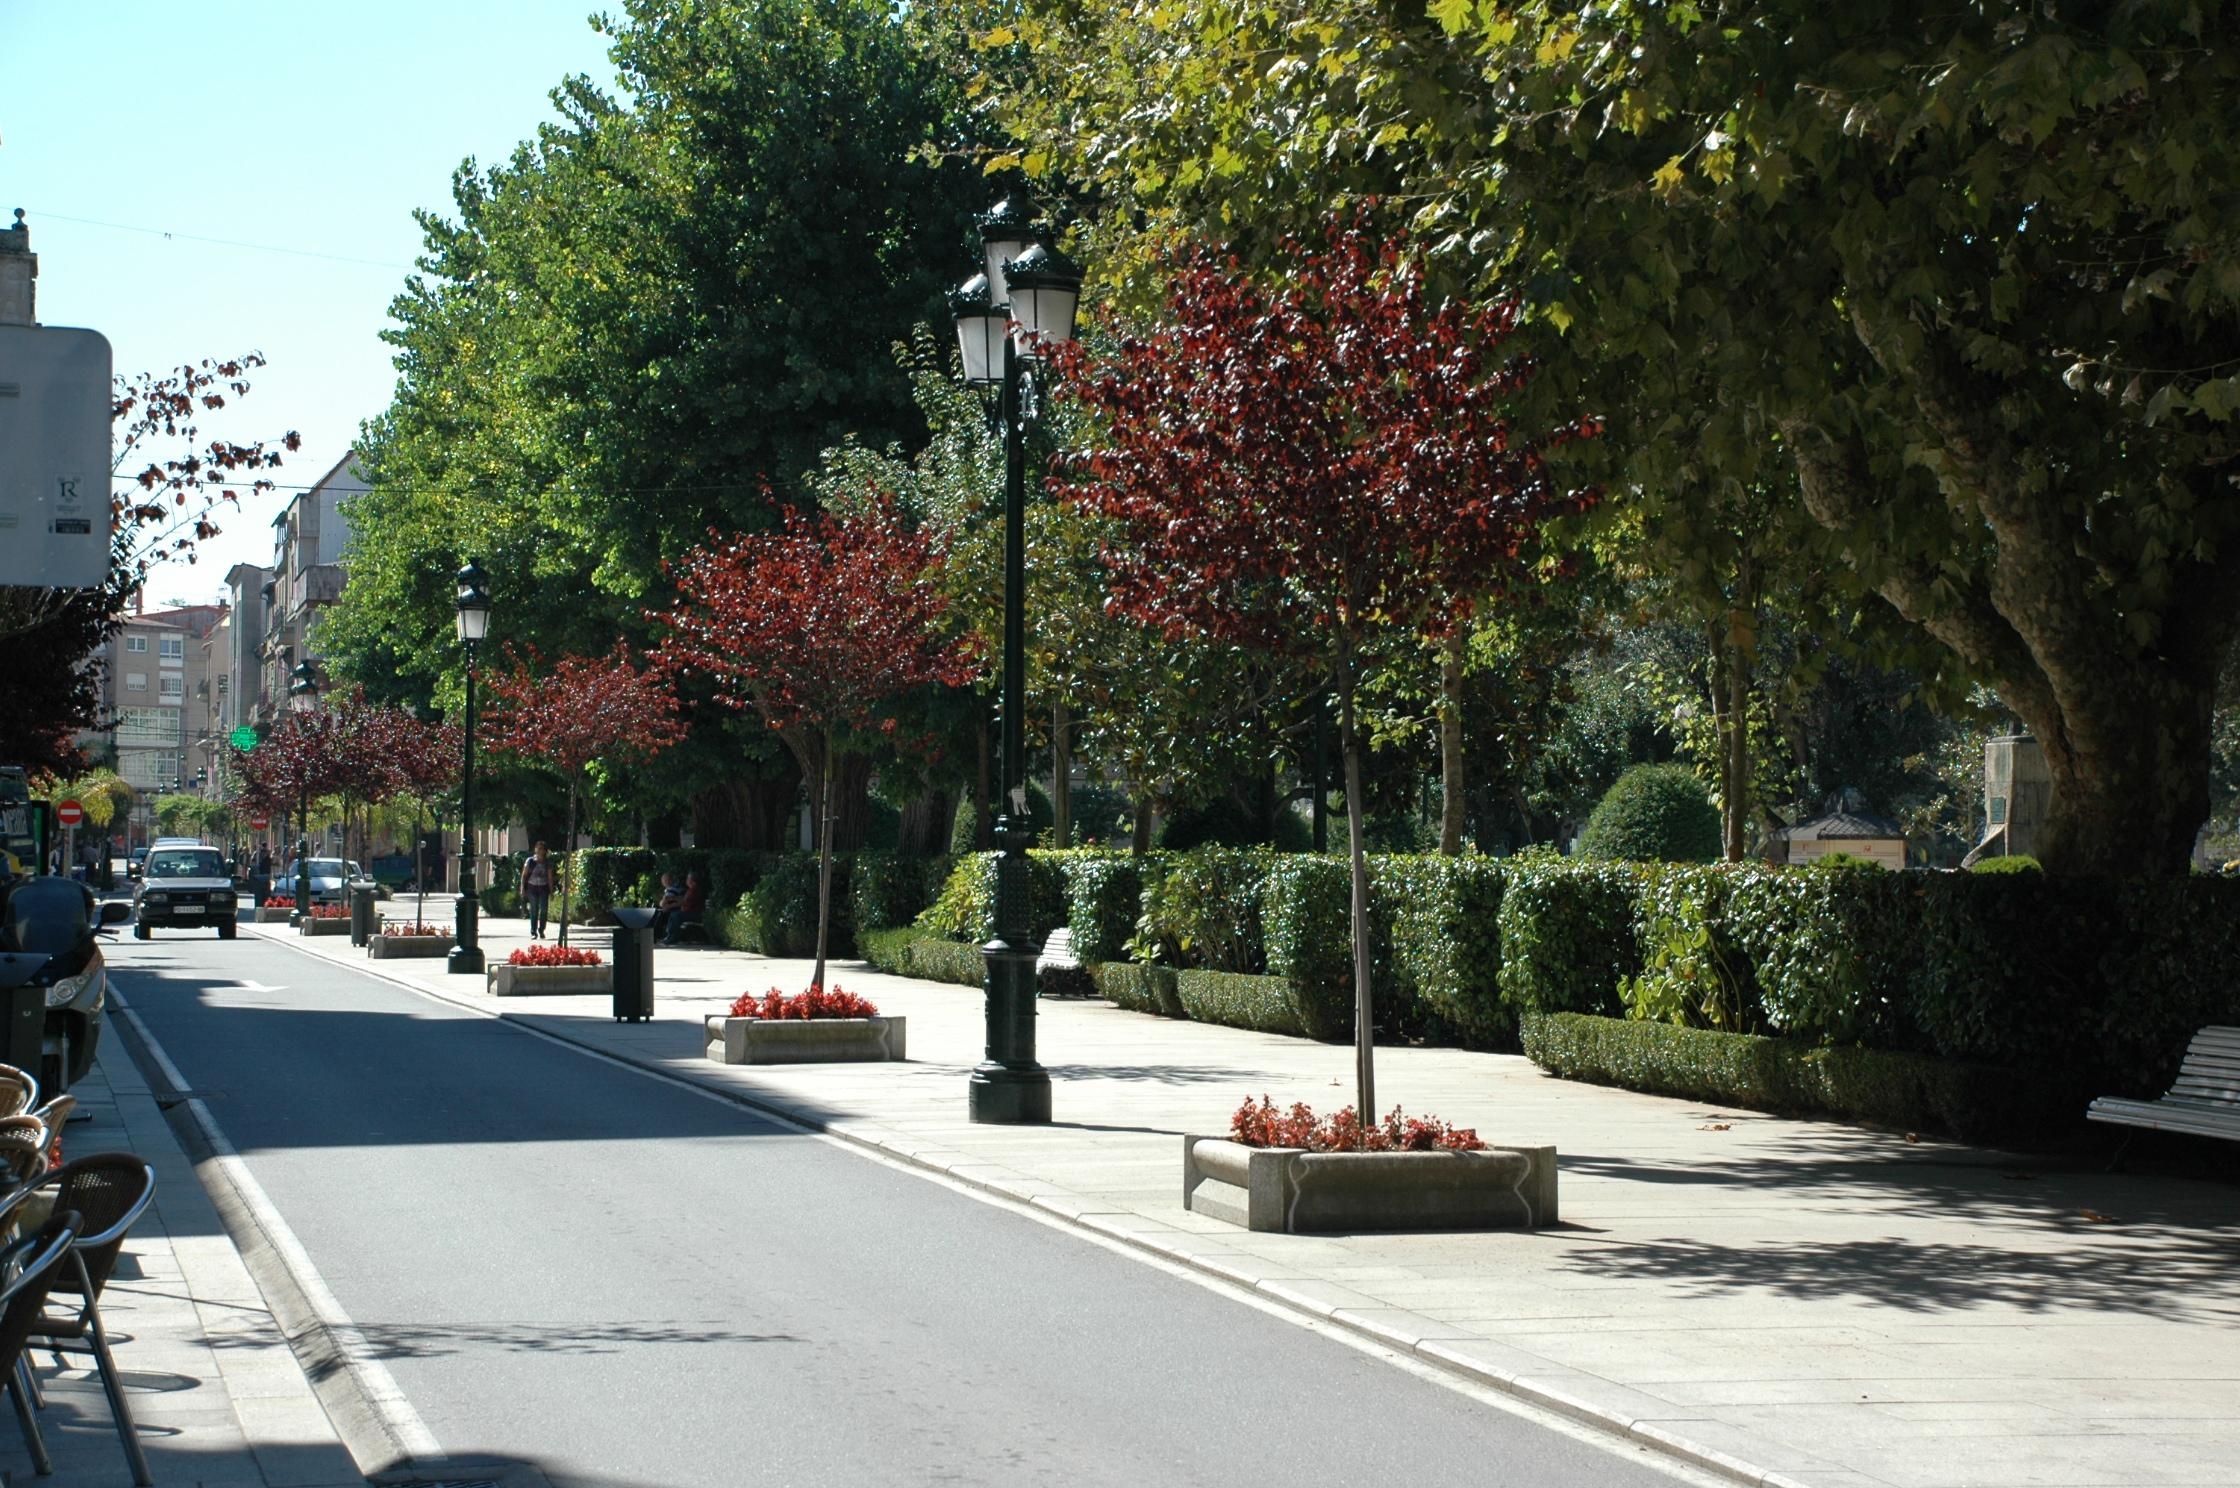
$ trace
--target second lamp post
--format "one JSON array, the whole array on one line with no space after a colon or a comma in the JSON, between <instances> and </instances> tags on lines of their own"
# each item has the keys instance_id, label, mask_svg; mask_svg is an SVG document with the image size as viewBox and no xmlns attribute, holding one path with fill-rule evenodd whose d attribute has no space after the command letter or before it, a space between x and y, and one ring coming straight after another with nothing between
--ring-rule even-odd
<instances>
[{"instance_id":1,"label":"second lamp post","mask_svg":"<svg viewBox=\"0 0 2240 1488\"><path fill-rule=\"evenodd\" d=\"M1042 1123L1051 1120L1051 1081L1035 1057L1036 964L1040 948L1031 922L1028 853L1034 833L1025 790L1024 698L1025 474L1024 366L1039 346L1071 340L1083 274L1048 245L1031 198L1015 191L978 220L985 268L951 296L966 381L977 386L1000 386L1006 462L1004 596L1001 695L1001 808L994 827L998 849L995 936L985 947L986 1052L969 1081L969 1117L979 1123Z\"/></svg>"},{"instance_id":2,"label":"second lamp post","mask_svg":"<svg viewBox=\"0 0 2240 1488\"><path fill-rule=\"evenodd\" d=\"M475 661L477 647L486 636L491 606L486 574L472 558L457 573L457 633L463 647L465 663L465 704L459 869L460 891L456 901L456 943L446 958L448 973L482 975L485 963L479 944L479 910L473 812L475 711Z\"/></svg>"}]
</instances>

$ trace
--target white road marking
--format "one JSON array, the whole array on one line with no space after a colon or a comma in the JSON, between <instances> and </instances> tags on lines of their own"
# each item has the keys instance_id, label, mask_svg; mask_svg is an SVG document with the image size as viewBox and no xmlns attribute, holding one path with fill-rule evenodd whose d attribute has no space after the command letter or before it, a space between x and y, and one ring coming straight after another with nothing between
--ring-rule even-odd
<instances>
[{"instance_id":1,"label":"white road marking","mask_svg":"<svg viewBox=\"0 0 2240 1488\"><path fill-rule=\"evenodd\" d=\"M443 1450L361 1332L332 1293L306 1251L199 1097L190 1097L183 1103L211 1148L214 1161L244 1203L320 1323L335 1340L363 1398L407 1458L424 1461L441 1459ZM126 1020L175 1092L191 1091L192 1087L113 983L109 1000L117 1015Z\"/></svg>"}]
</instances>

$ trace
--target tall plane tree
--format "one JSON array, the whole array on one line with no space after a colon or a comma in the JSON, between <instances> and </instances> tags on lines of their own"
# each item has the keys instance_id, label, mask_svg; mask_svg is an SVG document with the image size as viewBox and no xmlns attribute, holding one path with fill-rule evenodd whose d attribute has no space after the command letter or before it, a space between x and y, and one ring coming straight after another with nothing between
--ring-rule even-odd
<instances>
[{"instance_id":1,"label":"tall plane tree","mask_svg":"<svg viewBox=\"0 0 2240 1488\"><path fill-rule=\"evenodd\" d=\"M1193 251L1175 263L1165 323L1101 356L1077 340L1063 360L1071 393L1101 416L1107 443L1072 462L1070 497L1115 524L1119 535L1106 552L1114 606L1170 634L1214 637L1304 658L1326 671L1338 709L1350 846L1359 1103L1365 1122L1375 1111L1359 691L1381 648L1403 641L1442 641L1469 617L1475 602L1525 577L1525 554L1543 521L1583 505L1552 486L1534 443L1512 429L1504 411L1525 373L1497 356L1516 314L1508 302L1480 312L1427 304L1420 274L1396 240L1380 249L1359 225L1332 225L1324 246L1292 245L1293 278L1271 289L1211 251ZM1550 435L1557 440L1592 431L1581 422Z\"/></svg>"},{"instance_id":2,"label":"tall plane tree","mask_svg":"<svg viewBox=\"0 0 2240 1488\"><path fill-rule=\"evenodd\" d=\"M902 522L892 503L881 496L854 515L814 518L789 510L780 532L741 537L691 553L677 568L678 601L663 617L670 634L664 650L675 662L711 677L726 702L751 709L792 748L818 786L819 909L813 986L823 985L829 938L832 857L831 824L834 758L852 736L896 731L880 707L902 693L930 685L965 686L978 674L974 648L946 633L948 605L937 582L941 558L929 535Z\"/></svg>"}]
</instances>

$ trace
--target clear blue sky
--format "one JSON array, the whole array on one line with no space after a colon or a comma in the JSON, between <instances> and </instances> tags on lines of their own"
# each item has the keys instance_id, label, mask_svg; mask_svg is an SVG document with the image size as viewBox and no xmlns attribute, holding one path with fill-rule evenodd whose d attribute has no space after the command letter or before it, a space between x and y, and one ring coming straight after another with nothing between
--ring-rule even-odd
<instances>
[{"instance_id":1,"label":"clear blue sky","mask_svg":"<svg viewBox=\"0 0 2240 1488\"><path fill-rule=\"evenodd\" d=\"M552 116L549 91L576 72L613 81L587 0L207 0L198 6L131 0L0 0L0 226L23 207L39 261L38 316L44 324L94 327L110 339L120 374L254 350L270 358L248 397L205 430L248 441L296 429L305 445L276 477L283 484L308 484L343 455L362 422L386 406L395 375L379 331L420 247L413 209L449 210L451 174L465 157L496 163ZM150 582L149 600L209 598L234 561L270 562L270 524L285 495L245 502L192 568L169 567Z\"/></svg>"}]
</instances>

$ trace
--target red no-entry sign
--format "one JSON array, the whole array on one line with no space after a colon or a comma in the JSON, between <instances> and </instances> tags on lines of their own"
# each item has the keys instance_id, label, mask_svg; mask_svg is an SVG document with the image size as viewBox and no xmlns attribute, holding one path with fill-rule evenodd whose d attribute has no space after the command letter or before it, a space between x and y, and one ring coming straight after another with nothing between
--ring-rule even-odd
<instances>
[{"instance_id":1,"label":"red no-entry sign","mask_svg":"<svg viewBox=\"0 0 2240 1488\"><path fill-rule=\"evenodd\" d=\"M249 825L252 831L265 831L269 826L269 818L262 814L252 816L249 820Z\"/></svg>"},{"instance_id":2,"label":"red no-entry sign","mask_svg":"<svg viewBox=\"0 0 2240 1488\"><path fill-rule=\"evenodd\" d=\"M85 814L81 804L74 800L63 800L55 805L55 818L63 827L74 828L84 823Z\"/></svg>"}]
</instances>

